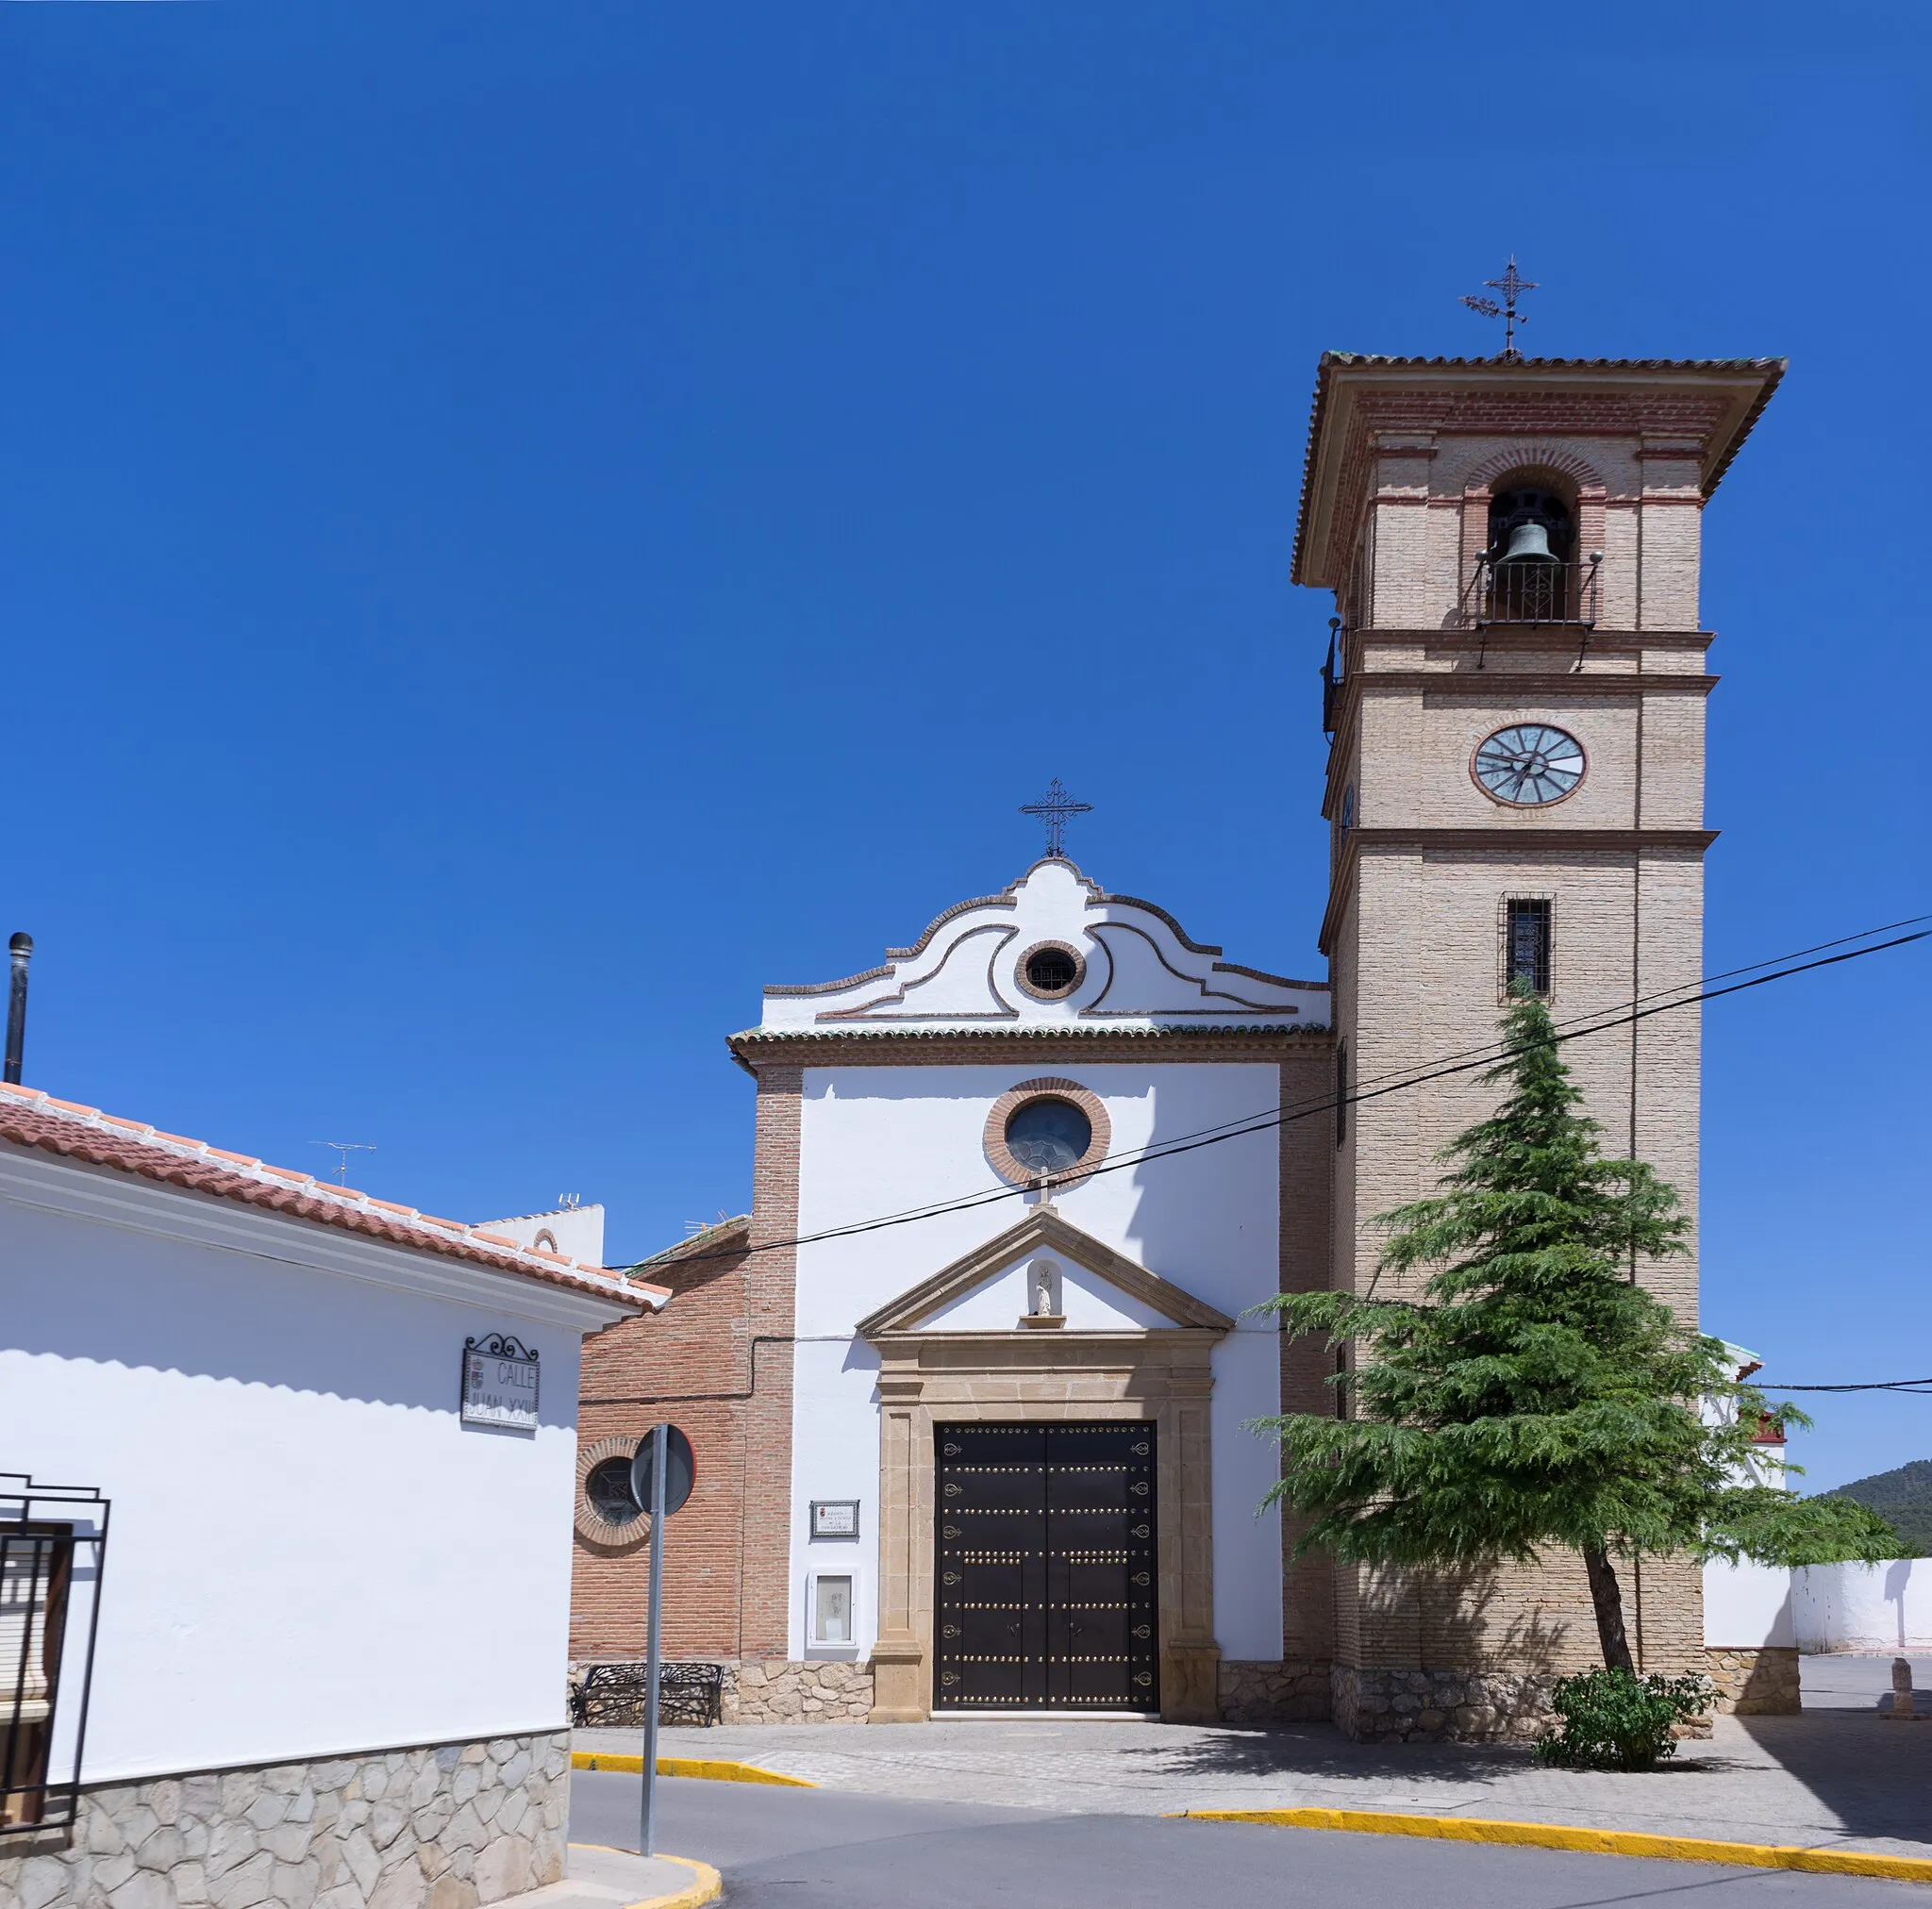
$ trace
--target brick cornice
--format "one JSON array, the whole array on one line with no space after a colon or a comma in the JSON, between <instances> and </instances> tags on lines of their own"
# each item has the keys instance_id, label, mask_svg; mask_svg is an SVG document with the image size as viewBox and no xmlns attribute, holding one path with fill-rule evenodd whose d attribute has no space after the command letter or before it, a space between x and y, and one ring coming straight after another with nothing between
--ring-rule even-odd
<instances>
[{"instance_id":1,"label":"brick cornice","mask_svg":"<svg viewBox=\"0 0 1932 1909\"><path fill-rule=\"evenodd\" d=\"M1474 630L1388 625L1358 628L1348 632L1350 646L1362 648L1426 646L1439 652L1474 655L1486 646L1491 653L1536 649L1574 656L1577 642L1574 626L1536 625L1491 628L1487 634ZM1597 628L1590 633L1588 650L1590 656L1637 655L1651 649L1707 650L1716 639L1709 631L1611 630ZM1571 633L1554 638L1549 632L1558 627Z\"/></svg>"},{"instance_id":2,"label":"brick cornice","mask_svg":"<svg viewBox=\"0 0 1932 1909\"><path fill-rule=\"evenodd\" d=\"M1069 1028L866 1032L750 1032L731 1037L728 1045L737 1064L755 1076L774 1066L791 1067L1017 1064L1032 1066L1060 1062L1072 1066L1110 1061L1278 1061L1284 1050L1328 1040L1329 1028L1288 1025L1207 1028L1096 1029L1090 1033Z\"/></svg>"},{"instance_id":3,"label":"brick cornice","mask_svg":"<svg viewBox=\"0 0 1932 1909\"><path fill-rule=\"evenodd\" d=\"M1330 895L1318 943L1324 955L1332 954L1332 939L1354 886L1362 853L1385 850L1490 852L1547 857L1574 854L1704 853L1718 838L1718 830L1621 827L1616 829L1526 825L1473 827L1358 828L1352 831L1333 877Z\"/></svg>"},{"instance_id":4,"label":"brick cornice","mask_svg":"<svg viewBox=\"0 0 1932 1909\"><path fill-rule=\"evenodd\" d=\"M1343 689L1424 689L1435 695L1508 695L1518 690L1533 695L1709 695L1723 678L1676 671L1604 671L1601 675L1580 671L1541 671L1533 668L1506 671L1446 671L1442 669L1386 669L1351 676Z\"/></svg>"},{"instance_id":5,"label":"brick cornice","mask_svg":"<svg viewBox=\"0 0 1932 1909\"><path fill-rule=\"evenodd\" d=\"M1552 446L1581 437L1693 445L1699 492L1708 497L1778 383L1783 360L1425 360L1327 353L1319 364L1291 572L1295 583L1333 589L1342 580L1355 523L1371 487L1378 434L1398 431L1498 439L1500 451L1546 458Z\"/></svg>"}]
</instances>

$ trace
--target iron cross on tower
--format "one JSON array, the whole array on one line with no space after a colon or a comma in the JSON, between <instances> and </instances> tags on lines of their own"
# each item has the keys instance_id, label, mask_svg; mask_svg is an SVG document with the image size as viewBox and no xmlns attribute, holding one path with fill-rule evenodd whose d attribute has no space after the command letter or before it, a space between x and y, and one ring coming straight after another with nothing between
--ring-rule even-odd
<instances>
[{"instance_id":1,"label":"iron cross on tower","mask_svg":"<svg viewBox=\"0 0 1932 1909\"><path fill-rule=\"evenodd\" d=\"M1019 812L1043 821L1046 827L1046 858L1063 859L1063 839L1066 823L1074 815L1091 812L1092 805L1074 799L1056 776L1051 782L1046 795L1039 801L1022 805Z\"/></svg>"},{"instance_id":2,"label":"iron cross on tower","mask_svg":"<svg viewBox=\"0 0 1932 1909\"><path fill-rule=\"evenodd\" d=\"M1502 277L1485 282L1488 288L1504 292L1504 301L1500 306L1495 300L1477 294L1462 295L1460 302L1479 314L1493 318L1501 315L1506 321L1506 344L1500 358L1506 361L1517 361L1522 356L1514 345L1514 330L1528 321L1516 309L1519 293L1539 288L1538 283L1521 278L1512 254Z\"/></svg>"}]
</instances>

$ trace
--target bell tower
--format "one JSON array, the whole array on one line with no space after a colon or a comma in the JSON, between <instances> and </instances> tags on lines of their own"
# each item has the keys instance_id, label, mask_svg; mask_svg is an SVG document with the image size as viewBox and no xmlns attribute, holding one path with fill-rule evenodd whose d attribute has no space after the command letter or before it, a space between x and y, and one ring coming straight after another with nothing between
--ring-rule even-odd
<instances>
[{"instance_id":1,"label":"bell tower","mask_svg":"<svg viewBox=\"0 0 1932 1909\"><path fill-rule=\"evenodd\" d=\"M1338 1080L1354 1087L1486 1046L1512 978L1526 978L1562 1023L1695 983L1701 971L1704 731L1711 637L1700 626L1698 577L1702 511L1783 374L1783 360L1427 359L1328 354L1320 362L1293 563L1294 582L1334 591L1337 613L1324 697L1332 875L1321 942L1331 963ZM1556 1564L1476 1588L1345 1569L1337 1573L1333 1683L1336 1719L1357 1735L1505 1733L1539 1696L1529 1680L1588 1667L1596 1650L1582 1570ZM1331 1285L1364 1291L1380 1250L1374 1216L1435 1189L1438 1150L1493 1106L1493 1092L1472 1072L1358 1105L1334 1122ZM1571 1043L1565 1054L1611 1150L1645 1158L1697 1210L1699 1011L1690 1007ZM1704 1668L1701 1592L1693 1567L1645 1559L1634 1628L1647 1668ZM1686 1257L1638 1273L1689 1321L1697 1318L1696 1261Z\"/></svg>"}]
</instances>

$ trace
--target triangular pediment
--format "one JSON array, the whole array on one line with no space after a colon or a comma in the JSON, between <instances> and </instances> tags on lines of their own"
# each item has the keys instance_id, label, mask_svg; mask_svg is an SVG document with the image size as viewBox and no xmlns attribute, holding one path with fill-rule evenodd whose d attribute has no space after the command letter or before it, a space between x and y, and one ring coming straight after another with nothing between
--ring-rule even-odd
<instances>
[{"instance_id":1,"label":"triangular pediment","mask_svg":"<svg viewBox=\"0 0 1932 1909\"><path fill-rule=\"evenodd\" d=\"M1229 1332L1235 1321L1213 1306L1065 1220L1054 1208L1039 1209L888 1303L858 1323L860 1336L946 1329L936 1318L986 1284L1008 1273L1031 1254L1045 1253L1084 1272L1131 1303L1131 1314L1119 1323L1127 1330L1147 1314L1155 1315L1151 1329L1166 1326Z\"/></svg>"}]
</instances>

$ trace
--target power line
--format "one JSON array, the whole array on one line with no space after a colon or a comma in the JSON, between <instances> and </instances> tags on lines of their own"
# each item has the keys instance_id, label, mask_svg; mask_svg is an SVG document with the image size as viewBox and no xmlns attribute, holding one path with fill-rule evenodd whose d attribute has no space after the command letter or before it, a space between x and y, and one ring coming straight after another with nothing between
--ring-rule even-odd
<instances>
[{"instance_id":1,"label":"power line","mask_svg":"<svg viewBox=\"0 0 1932 1909\"><path fill-rule=\"evenodd\" d=\"M1224 1130L1208 1129L1105 1160L1077 1176L1083 1180L1289 1125L1320 1113L1351 1106L1498 1063L1509 1054L1562 1044L1678 1009L1927 938L1932 929L1787 967L1722 988L1707 988L1678 1000L1656 1001L1654 995L1635 998L1655 1003L1611 1018L1575 1017L1591 1023L1554 1032L1547 1039L1523 1045L1497 1043L1487 1049L1460 1051L1474 1058L1452 1057L1450 1063L1404 1075L1376 1077L1384 1084L1358 1088L1357 1092L1301 1103L1240 1123L1223 1123ZM683 1255L676 1263L682 1266L854 1237L1024 1196L1032 1187L1006 1187L818 1232L724 1251ZM1826 949L1885 930L1874 929L1817 945ZM1748 973L1767 963L1755 963L1725 973ZM633 1273L653 1263L645 1260L623 1270Z\"/></svg>"},{"instance_id":2,"label":"power line","mask_svg":"<svg viewBox=\"0 0 1932 1909\"><path fill-rule=\"evenodd\" d=\"M1932 1396L1932 1378L1901 1381L1854 1383L1826 1385L1798 1385L1787 1384L1759 1389L1773 1389L1780 1392L1794 1391L1831 1393L1887 1391L1921 1396Z\"/></svg>"},{"instance_id":3,"label":"power line","mask_svg":"<svg viewBox=\"0 0 1932 1909\"><path fill-rule=\"evenodd\" d=\"M1430 1063L1417 1063L1357 1080L1357 1094L1341 1103L1328 1096L1281 1104L1173 1137L1171 1141L1106 1156L1106 1163L1081 1175L1086 1178L1164 1156L1168 1152L1188 1150L1190 1144L1210 1137L1238 1137L1284 1123L1282 1117L1289 1112L1313 1114L1354 1104L1356 1099L1370 1097L1359 1090L1390 1082L1417 1086L1437 1075L1417 1070L1436 1068L1472 1056L1481 1057L1474 1064L1484 1065L1501 1060L1509 1050L1502 1040L1493 1040L1477 1047L1451 1052ZM970 1195L964 1195L884 1216L877 1221L854 1223L851 1229L839 1229L728 1253L686 1255L678 1264L692 1264L710 1258L734 1256L738 1251L770 1251L842 1236L843 1232L873 1230L881 1223L900 1223L946 1214L1021 1196L1031 1188L999 1188ZM1688 987L1707 987L1709 983L1767 968L1932 919L1924 915L1871 928L1702 978L1696 984L1688 983L1641 995L1614 1006L1629 1008L1658 1001ZM1555 1023L1557 1028L1575 1028L1612 1010L1607 1007ZM1613 1021L1607 1027L1626 1023ZM1672 1004L1693 1004L1689 1000ZM1600 1031L1586 1026L1581 1032Z\"/></svg>"}]
</instances>

